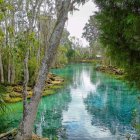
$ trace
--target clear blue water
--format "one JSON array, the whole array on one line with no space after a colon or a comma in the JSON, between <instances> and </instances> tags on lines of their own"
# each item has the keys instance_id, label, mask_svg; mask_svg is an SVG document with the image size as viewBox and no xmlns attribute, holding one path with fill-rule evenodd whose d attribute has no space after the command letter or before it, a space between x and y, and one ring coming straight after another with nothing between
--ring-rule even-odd
<instances>
[{"instance_id":1,"label":"clear blue water","mask_svg":"<svg viewBox=\"0 0 140 140\"><path fill-rule=\"evenodd\" d=\"M140 93L138 90L129 88L124 82L115 79L108 75L95 71L93 66L90 64L73 64L61 69L53 69L52 72L61 76L65 78L66 84L63 89L58 90L56 94L46 97L42 98L38 111L37 118L34 127L34 132L41 136L45 137L49 137L50 139L71 140L86 140L99 139L114 140L118 137L122 140L129 132L132 136L136 136L136 131L133 127L133 124L136 120L138 123L139 118L135 116L133 112L136 110L138 111L139 109L138 97ZM16 103L10 105L11 110L7 114L0 116L0 132L3 132L18 126L21 117L22 109L22 103Z\"/></svg>"}]
</instances>

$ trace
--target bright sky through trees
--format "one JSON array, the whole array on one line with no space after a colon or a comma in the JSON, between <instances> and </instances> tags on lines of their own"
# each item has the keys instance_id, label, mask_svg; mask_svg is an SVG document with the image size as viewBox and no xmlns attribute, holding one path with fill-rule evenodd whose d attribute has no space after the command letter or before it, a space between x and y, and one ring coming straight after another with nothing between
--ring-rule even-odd
<instances>
[{"instance_id":1,"label":"bright sky through trees","mask_svg":"<svg viewBox=\"0 0 140 140\"><path fill-rule=\"evenodd\" d=\"M72 14L74 15L69 15L68 23L66 24L67 28L70 33L71 36L74 36L80 39L82 42L84 46L88 45L88 43L85 39L81 37L82 35L83 29L88 20L90 15L92 15L96 10L97 12L97 8L95 4L90 0L90 1L85 4L84 6L80 6L79 9L79 11L76 11Z\"/></svg>"}]
</instances>

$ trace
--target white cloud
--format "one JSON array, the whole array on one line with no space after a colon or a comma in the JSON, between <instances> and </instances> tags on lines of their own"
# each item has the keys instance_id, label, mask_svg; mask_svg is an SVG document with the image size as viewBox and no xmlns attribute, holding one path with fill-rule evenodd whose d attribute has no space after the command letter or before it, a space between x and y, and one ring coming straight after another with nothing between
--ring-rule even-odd
<instances>
[{"instance_id":1,"label":"white cloud","mask_svg":"<svg viewBox=\"0 0 140 140\"><path fill-rule=\"evenodd\" d=\"M83 29L88 20L91 14L92 15L96 10L97 12L97 8L95 4L90 0L89 2L88 2L84 5L79 7L79 11L76 11L72 14L74 15L69 15L69 17L67 25L66 24L68 31L69 31L71 36L74 36L80 39L82 42L84 46L88 45L88 43L85 39L81 38L83 31Z\"/></svg>"}]
</instances>

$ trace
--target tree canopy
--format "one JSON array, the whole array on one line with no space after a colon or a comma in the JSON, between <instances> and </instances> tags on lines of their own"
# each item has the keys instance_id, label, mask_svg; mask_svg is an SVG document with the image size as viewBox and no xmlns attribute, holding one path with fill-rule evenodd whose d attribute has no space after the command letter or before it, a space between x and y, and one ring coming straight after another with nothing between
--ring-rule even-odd
<instances>
[{"instance_id":1,"label":"tree canopy","mask_svg":"<svg viewBox=\"0 0 140 140\"><path fill-rule=\"evenodd\" d=\"M84 29L85 31L83 35L90 43L96 39L96 33L98 33L99 42L103 45L100 46L103 46L107 56L113 61L114 65L118 65L117 66L125 69L126 74L126 78L133 83L134 83L140 86L140 79L139 81L140 75L139 73L140 69L140 9L139 11L140 5L140 1L138 0L95 0L93 1L98 7L98 11L92 16L90 18Z\"/></svg>"}]
</instances>

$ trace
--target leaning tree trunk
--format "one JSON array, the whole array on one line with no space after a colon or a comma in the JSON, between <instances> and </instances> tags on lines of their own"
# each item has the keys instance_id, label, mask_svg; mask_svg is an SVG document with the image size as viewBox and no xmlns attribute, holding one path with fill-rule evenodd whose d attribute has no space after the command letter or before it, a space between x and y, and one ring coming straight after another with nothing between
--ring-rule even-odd
<instances>
[{"instance_id":1,"label":"leaning tree trunk","mask_svg":"<svg viewBox=\"0 0 140 140\"><path fill-rule=\"evenodd\" d=\"M26 114L24 114L24 117L22 121L24 125L24 127L19 127L19 130L17 135L16 140L31 140L32 134L33 125L35 120L38 107L38 105L40 101L47 77L49 70L53 60L56 53L57 48L60 42L60 41L65 24L65 23L67 19L70 3L71 0L68 0L64 2L63 3L59 13L59 17L58 18L52 34L49 41L49 45L48 49L46 49L44 58L43 59L39 72L37 80L34 88L33 95L33 96L29 104L27 105L26 110Z\"/></svg>"}]
</instances>

